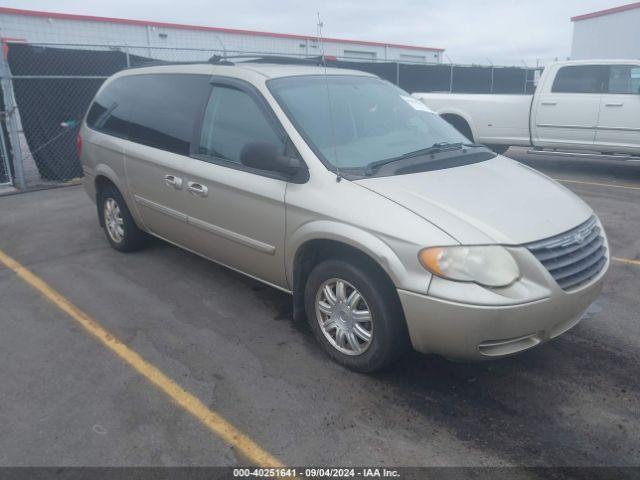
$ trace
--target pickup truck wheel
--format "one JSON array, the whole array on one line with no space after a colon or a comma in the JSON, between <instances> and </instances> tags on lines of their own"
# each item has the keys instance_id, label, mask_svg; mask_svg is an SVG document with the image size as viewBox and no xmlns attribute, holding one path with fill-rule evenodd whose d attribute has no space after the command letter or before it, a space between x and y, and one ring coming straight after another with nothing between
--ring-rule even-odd
<instances>
[{"instance_id":1,"label":"pickup truck wheel","mask_svg":"<svg viewBox=\"0 0 640 480\"><path fill-rule=\"evenodd\" d=\"M327 260L317 265L312 271L307 279L305 291L305 309L310 326L316 338L330 357L338 363L352 370L365 373L376 371L388 365L408 348L408 337L404 320L397 296L390 286L371 268L366 265L358 265L339 260Z\"/></svg>"},{"instance_id":2,"label":"pickup truck wheel","mask_svg":"<svg viewBox=\"0 0 640 480\"><path fill-rule=\"evenodd\" d=\"M494 152L500 155L504 154L510 147L511 146L505 145L485 145L489 148Z\"/></svg>"},{"instance_id":3,"label":"pickup truck wheel","mask_svg":"<svg viewBox=\"0 0 640 480\"><path fill-rule=\"evenodd\" d=\"M125 202L121 194L115 186L108 185L100 192L99 199L100 212L102 216L101 220L107 239L113 248L122 252L129 252L138 250L145 245L147 238L146 234L137 227Z\"/></svg>"}]
</instances>

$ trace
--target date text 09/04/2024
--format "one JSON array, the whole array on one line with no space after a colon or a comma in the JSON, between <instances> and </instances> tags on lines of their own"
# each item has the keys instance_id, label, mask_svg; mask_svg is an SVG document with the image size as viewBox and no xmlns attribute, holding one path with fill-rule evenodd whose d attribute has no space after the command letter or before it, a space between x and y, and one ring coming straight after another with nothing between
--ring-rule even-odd
<instances>
[{"instance_id":1,"label":"date text 09/04/2024","mask_svg":"<svg viewBox=\"0 0 640 480\"><path fill-rule=\"evenodd\" d=\"M295 478L300 477L317 478L398 478L400 475L397 470L385 468L307 468L303 469L289 468L241 468L232 470L234 478L246 478L250 477L257 478Z\"/></svg>"}]
</instances>

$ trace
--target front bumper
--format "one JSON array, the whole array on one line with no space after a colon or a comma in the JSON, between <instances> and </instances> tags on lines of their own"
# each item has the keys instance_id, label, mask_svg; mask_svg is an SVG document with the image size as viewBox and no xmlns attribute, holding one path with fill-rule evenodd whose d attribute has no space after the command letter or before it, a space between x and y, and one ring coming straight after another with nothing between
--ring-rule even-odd
<instances>
[{"instance_id":1,"label":"front bumper","mask_svg":"<svg viewBox=\"0 0 640 480\"><path fill-rule=\"evenodd\" d=\"M398 289L398 292L405 316L412 344L416 350L425 353L435 353L453 359L467 361L477 361L514 354L540 344L560 335L578 323L588 308L601 292L608 267L608 261L606 267L592 282L574 291L567 292L560 289L550 277L545 279L553 283L546 289L546 295L531 301L501 305L492 305L439 298L431 294L425 295Z\"/></svg>"}]
</instances>

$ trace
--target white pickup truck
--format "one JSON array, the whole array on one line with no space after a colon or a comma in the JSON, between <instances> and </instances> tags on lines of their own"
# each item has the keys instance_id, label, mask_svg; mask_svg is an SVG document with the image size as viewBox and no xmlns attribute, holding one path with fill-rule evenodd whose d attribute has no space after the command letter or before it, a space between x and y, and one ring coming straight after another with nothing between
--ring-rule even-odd
<instances>
[{"instance_id":1,"label":"white pickup truck","mask_svg":"<svg viewBox=\"0 0 640 480\"><path fill-rule=\"evenodd\" d=\"M468 94L442 93L414 93L413 95L448 121L471 140L488 145L498 153L503 153L510 146L530 146L540 149L569 150L586 150L608 154L617 153L640 155L640 60L591 60L559 62L544 69L534 95Z\"/></svg>"}]
</instances>

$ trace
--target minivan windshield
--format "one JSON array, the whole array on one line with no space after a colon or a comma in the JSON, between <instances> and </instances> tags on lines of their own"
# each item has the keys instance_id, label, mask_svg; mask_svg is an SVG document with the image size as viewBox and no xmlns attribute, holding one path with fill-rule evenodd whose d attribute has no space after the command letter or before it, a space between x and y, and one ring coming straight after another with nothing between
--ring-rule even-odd
<instances>
[{"instance_id":1,"label":"minivan windshield","mask_svg":"<svg viewBox=\"0 0 640 480\"><path fill-rule=\"evenodd\" d=\"M375 77L348 75L314 75L286 77L270 80L267 86L310 146L326 165L370 175L373 167L424 154L425 163L439 150L447 150L443 146L457 146L461 153L457 157L464 155L462 147L470 142L453 127L419 101L406 92L388 82ZM458 157L457 165L461 165Z\"/></svg>"}]
</instances>

